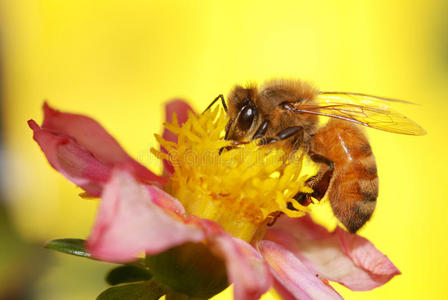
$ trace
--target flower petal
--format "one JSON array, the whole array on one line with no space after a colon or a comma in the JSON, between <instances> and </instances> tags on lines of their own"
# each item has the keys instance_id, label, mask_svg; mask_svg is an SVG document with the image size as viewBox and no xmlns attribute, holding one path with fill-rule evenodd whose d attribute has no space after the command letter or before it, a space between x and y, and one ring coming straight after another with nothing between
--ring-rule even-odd
<instances>
[{"instance_id":1,"label":"flower petal","mask_svg":"<svg viewBox=\"0 0 448 300\"><path fill-rule=\"evenodd\" d=\"M86 190L90 195L99 196L103 184L108 180L111 170L114 166L125 165L139 180L150 183L163 184L166 180L156 175L130 157L121 147L115 139L104 130L99 123L88 117L80 115L65 113L54 110L45 102L44 107L44 121L41 129L33 119L27 123L34 132L34 138L43 151L51 165L69 179Z\"/></svg>"},{"instance_id":2,"label":"flower petal","mask_svg":"<svg viewBox=\"0 0 448 300\"><path fill-rule=\"evenodd\" d=\"M173 213L172 216L155 203L164 192L154 187L140 184L127 172L123 170L114 170L110 182L105 186L96 221L88 241L88 250L95 258L106 261L117 262L133 261L140 253L156 254L166 249L189 241L198 242L204 239L204 233L199 226L192 224L186 224Z\"/></svg>"},{"instance_id":3,"label":"flower petal","mask_svg":"<svg viewBox=\"0 0 448 300\"><path fill-rule=\"evenodd\" d=\"M353 290L358 291L371 290L384 284L396 275L401 274L398 270L386 256L379 251L366 239L356 235L352 235L339 228L335 231L330 233L320 226L312 222L310 216L297 219L283 218L279 219L275 225L269 229L264 238L276 242L292 252L313 272L317 273L322 277L332 281L335 281Z\"/></svg>"},{"instance_id":4,"label":"flower petal","mask_svg":"<svg viewBox=\"0 0 448 300\"><path fill-rule=\"evenodd\" d=\"M336 232L343 250L346 255L352 259L354 263L364 269L369 271L373 274L378 275L391 276L402 274L389 259L383 254L370 242L366 239L360 236L351 234L337 227Z\"/></svg>"},{"instance_id":5,"label":"flower petal","mask_svg":"<svg viewBox=\"0 0 448 300\"><path fill-rule=\"evenodd\" d=\"M110 175L110 167L99 161L89 152L82 148L78 144L68 137L55 135L47 130L41 129L35 121L31 120L27 122L34 133L34 140L38 143L45 154L50 164L68 179L85 190L89 194L95 196L99 196L101 192L103 184L105 184Z\"/></svg>"},{"instance_id":6,"label":"flower petal","mask_svg":"<svg viewBox=\"0 0 448 300\"><path fill-rule=\"evenodd\" d=\"M319 299L343 299L328 283L320 279L317 274L313 274L297 257L276 243L268 241L261 241L256 244L259 250L270 266L271 272L274 276L276 280L276 285L278 287L278 292L288 299L300 299L304 300Z\"/></svg>"},{"instance_id":7,"label":"flower petal","mask_svg":"<svg viewBox=\"0 0 448 300\"><path fill-rule=\"evenodd\" d=\"M165 121L171 123L173 120L173 114L176 113L177 119L180 125L184 123L188 120L188 112L193 110L191 106L186 102L182 100L172 100L165 105ZM166 129L163 134L163 138L168 141L175 142L177 143L177 136Z\"/></svg>"},{"instance_id":8,"label":"flower petal","mask_svg":"<svg viewBox=\"0 0 448 300\"><path fill-rule=\"evenodd\" d=\"M229 281L234 284L234 299L248 300L257 299L271 287L272 283L272 279L265 263L261 255L249 244L241 239L235 238L225 232L221 229L214 232L208 237L212 248L216 250L225 260Z\"/></svg>"},{"instance_id":9,"label":"flower petal","mask_svg":"<svg viewBox=\"0 0 448 300\"><path fill-rule=\"evenodd\" d=\"M152 202L168 212L173 213L179 216L181 216L185 214L185 209L178 199L176 199L169 194L158 188L154 186L149 186L148 184L147 188L150 193L151 193L152 197Z\"/></svg>"},{"instance_id":10,"label":"flower petal","mask_svg":"<svg viewBox=\"0 0 448 300\"><path fill-rule=\"evenodd\" d=\"M182 100L172 100L165 105L165 120L170 123L173 122L173 114L176 113L177 120L180 126L187 121L188 117L188 112L193 110L190 105L186 102ZM177 143L177 135L171 132L165 128L163 133L163 137L165 140ZM163 160L165 172L168 175L173 173L174 169L170 162ZM162 147L161 151L167 154L167 151Z\"/></svg>"}]
</instances>

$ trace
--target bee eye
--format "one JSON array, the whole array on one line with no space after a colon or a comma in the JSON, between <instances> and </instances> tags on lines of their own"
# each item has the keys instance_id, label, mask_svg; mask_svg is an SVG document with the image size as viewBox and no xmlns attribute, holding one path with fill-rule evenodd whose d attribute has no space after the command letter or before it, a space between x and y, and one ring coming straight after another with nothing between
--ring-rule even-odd
<instances>
[{"instance_id":1,"label":"bee eye","mask_svg":"<svg viewBox=\"0 0 448 300\"><path fill-rule=\"evenodd\" d=\"M256 109L250 106L244 106L240 113L238 117L237 125L240 130L244 131L249 130L253 122L254 118L256 114Z\"/></svg>"}]
</instances>

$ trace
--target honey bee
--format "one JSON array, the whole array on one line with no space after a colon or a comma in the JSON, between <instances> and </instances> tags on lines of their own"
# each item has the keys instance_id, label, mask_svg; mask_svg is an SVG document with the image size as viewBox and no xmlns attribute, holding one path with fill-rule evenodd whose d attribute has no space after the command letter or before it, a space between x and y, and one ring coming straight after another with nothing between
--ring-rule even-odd
<instances>
[{"instance_id":1,"label":"honey bee","mask_svg":"<svg viewBox=\"0 0 448 300\"><path fill-rule=\"evenodd\" d=\"M301 147L320 168L317 174L309 179L305 184L314 190L311 194L299 193L293 198L304 206L311 203L311 197L320 200L327 194L334 214L350 233L358 231L370 218L374 211L378 195L378 180L376 162L370 145L360 125L395 133L410 135L425 135L425 130L405 116L390 109L391 102L410 102L356 93L332 92L321 92L308 83L298 80L270 80L260 87L253 85L247 87L235 86L229 95L227 105L222 95L218 96L206 110L220 99L230 119L226 127L225 139L234 141L235 145L243 144L259 138L259 145L275 144L287 151L296 151ZM319 126L319 116L330 117L325 125ZM290 209L294 209L291 204Z\"/></svg>"}]
</instances>

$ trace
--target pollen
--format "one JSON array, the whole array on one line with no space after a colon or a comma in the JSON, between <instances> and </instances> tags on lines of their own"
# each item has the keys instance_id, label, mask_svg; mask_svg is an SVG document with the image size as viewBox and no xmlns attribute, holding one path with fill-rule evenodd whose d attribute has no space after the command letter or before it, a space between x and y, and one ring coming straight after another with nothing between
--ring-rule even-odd
<instances>
[{"instance_id":1,"label":"pollen","mask_svg":"<svg viewBox=\"0 0 448 300\"><path fill-rule=\"evenodd\" d=\"M163 125L178 137L178 143L168 141L157 135L156 138L167 153L151 149L153 154L170 162L174 168L174 172L165 188L167 192L181 201L188 213L217 222L227 231L233 235L249 242L254 240L273 219L281 213L294 217L303 216L308 208L301 205L292 198L299 192L313 192L310 188L305 186L305 181L314 174L316 168L301 150L290 153L274 146L258 146L257 141L229 149L231 141L224 140L224 129L228 121L227 115L220 106L199 115L190 112L187 122L180 126L175 115L172 122ZM303 168L311 171L311 175L304 175Z\"/></svg>"}]
</instances>

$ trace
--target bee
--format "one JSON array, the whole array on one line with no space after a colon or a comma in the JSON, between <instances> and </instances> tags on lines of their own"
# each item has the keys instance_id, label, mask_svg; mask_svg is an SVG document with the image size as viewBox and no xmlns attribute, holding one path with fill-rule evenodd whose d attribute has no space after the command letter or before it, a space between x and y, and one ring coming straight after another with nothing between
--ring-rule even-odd
<instances>
[{"instance_id":1,"label":"bee","mask_svg":"<svg viewBox=\"0 0 448 300\"><path fill-rule=\"evenodd\" d=\"M279 79L266 82L259 88L255 85L244 87L236 85L228 96L227 105L221 94L208 106L207 110L220 99L229 118L225 133L225 139L234 141L234 145L243 144L258 139L260 145L276 144L286 151L296 151L301 147L319 167L318 174L310 178L305 184L314 191L310 194L300 192L293 198L305 207L312 202L311 197L320 200L327 194L334 214L351 234L357 231L371 218L376 205L378 194L378 178L375 158L367 138L360 125L400 134L413 135L423 135L427 132L417 124L401 114L390 109L390 104L394 102L411 103L406 101L379 97L357 93L333 92L321 92L310 84L300 80L285 80ZM326 125L320 125L319 116L329 117ZM291 204L290 209L294 209Z\"/></svg>"}]
</instances>

